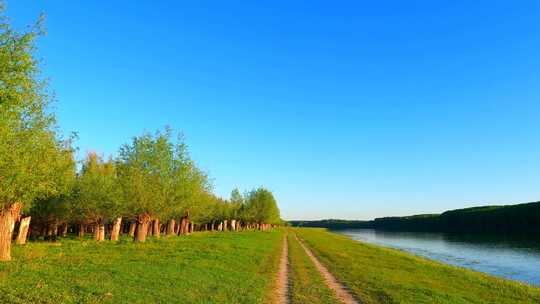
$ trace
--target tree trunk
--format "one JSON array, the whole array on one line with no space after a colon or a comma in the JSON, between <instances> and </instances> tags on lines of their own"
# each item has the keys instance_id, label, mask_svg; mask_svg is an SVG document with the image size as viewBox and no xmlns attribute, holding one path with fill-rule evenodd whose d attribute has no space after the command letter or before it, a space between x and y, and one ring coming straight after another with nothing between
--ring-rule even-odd
<instances>
[{"instance_id":1,"label":"tree trunk","mask_svg":"<svg viewBox=\"0 0 540 304\"><path fill-rule=\"evenodd\" d=\"M186 218L182 218L180 222L179 233L179 235L184 235L188 233L188 227L189 223L187 219Z\"/></svg>"},{"instance_id":2,"label":"tree trunk","mask_svg":"<svg viewBox=\"0 0 540 304\"><path fill-rule=\"evenodd\" d=\"M78 235L80 238L84 237L85 233L85 225L83 224L79 224L79 228Z\"/></svg>"},{"instance_id":3,"label":"tree trunk","mask_svg":"<svg viewBox=\"0 0 540 304\"><path fill-rule=\"evenodd\" d=\"M93 235L94 233L94 240L98 241L99 242L104 241L105 231L105 227L103 223L102 223L99 222L94 225Z\"/></svg>"},{"instance_id":4,"label":"tree trunk","mask_svg":"<svg viewBox=\"0 0 540 304\"><path fill-rule=\"evenodd\" d=\"M24 245L26 243L31 217L29 216L22 219L19 226L19 230L18 235L16 240L16 244L20 245Z\"/></svg>"},{"instance_id":5,"label":"tree trunk","mask_svg":"<svg viewBox=\"0 0 540 304\"><path fill-rule=\"evenodd\" d=\"M182 218L179 225L178 234L179 235L185 234L185 230L184 232L185 226L185 220L186 222L185 218Z\"/></svg>"},{"instance_id":6,"label":"tree trunk","mask_svg":"<svg viewBox=\"0 0 540 304\"><path fill-rule=\"evenodd\" d=\"M93 235L93 237L95 241L99 241L99 224L95 223L97 224L94 224Z\"/></svg>"},{"instance_id":7,"label":"tree trunk","mask_svg":"<svg viewBox=\"0 0 540 304\"><path fill-rule=\"evenodd\" d=\"M14 225L20 214L20 204L16 203L5 207L0 211L0 261L7 261L11 260L11 244Z\"/></svg>"},{"instance_id":8,"label":"tree trunk","mask_svg":"<svg viewBox=\"0 0 540 304\"><path fill-rule=\"evenodd\" d=\"M147 230L148 228L147 232L147 236L152 236L153 234L152 223L154 222L151 220L148 221Z\"/></svg>"},{"instance_id":9,"label":"tree trunk","mask_svg":"<svg viewBox=\"0 0 540 304\"><path fill-rule=\"evenodd\" d=\"M236 231L236 220L232 219L230 224L231 226L231 231Z\"/></svg>"},{"instance_id":10,"label":"tree trunk","mask_svg":"<svg viewBox=\"0 0 540 304\"><path fill-rule=\"evenodd\" d=\"M176 220L173 219L169 220L167 227L166 234L168 235L172 235L174 234L175 226L175 221Z\"/></svg>"},{"instance_id":11,"label":"tree trunk","mask_svg":"<svg viewBox=\"0 0 540 304\"><path fill-rule=\"evenodd\" d=\"M130 222L129 229L129 234L128 232L129 237L133 237L135 236L135 232L137 224L135 221L131 221L133 222Z\"/></svg>"},{"instance_id":12,"label":"tree trunk","mask_svg":"<svg viewBox=\"0 0 540 304\"><path fill-rule=\"evenodd\" d=\"M103 223L99 225L99 240L100 242L105 240L105 226Z\"/></svg>"},{"instance_id":13,"label":"tree trunk","mask_svg":"<svg viewBox=\"0 0 540 304\"><path fill-rule=\"evenodd\" d=\"M61 235L62 237L66 237L68 232L68 225L66 222L64 225L63 223Z\"/></svg>"},{"instance_id":14,"label":"tree trunk","mask_svg":"<svg viewBox=\"0 0 540 304\"><path fill-rule=\"evenodd\" d=\"M160 238L160 223L159 219L154 219L153 224L153 233L154 237L159 238Z\"/></svg>"},{"instance_id":15,"label":"tree trunk","mask_svg":"<svg viewBox=\"0 0 540 304\"><path fill-rule=\"evenodd\" d=\"M150 218L149 216L145 214L146 215L142 215L137 218L137 227L135 235L134 241L139 242L145 242L147 233L148 231L148 225Z\"/></svg>"},{"instance_id":16,"label":"tree trunk","mask_svg":"<svg viewBox=\"0 0 540 304\"><path fill-rule=\"evenodd\" d=\"M46 241L54 241L56 236L54 233L54 229L53 224L49 224L46 229L45 238Z\"/></svg>"},{"instance_id":17,"label":"tree trunk","mask_svg":"<svg viewBox=\"0 0 540 304\"><path fill-rule=\"evenodd\" d=\"M113 241L118 241L121 227L122 219L122 217L119 217L114 220L113 227L111 233L110 240Z\"/></svg>"},{"instance_id":18,"label":"tree trunk","mask_svg":"<svg viewBox=\"0 0 540 304\"><path fill-rule=\"evenodd\" d=\"M56 241L58 234L58 224L55 222L54 222L51 227L50 235L51 241Z\"/></svg>"},{"instance_id":19,"label":"tree trunk","mask_svg":"<svg viewBox=\"0 0 540 304\"><path fill-rule=\"evenodd\" d=\"M220 231L224 230L223 229L223 222L220 222L218 225L218 226L217 230Z\"/></svg>"}]
</instances>

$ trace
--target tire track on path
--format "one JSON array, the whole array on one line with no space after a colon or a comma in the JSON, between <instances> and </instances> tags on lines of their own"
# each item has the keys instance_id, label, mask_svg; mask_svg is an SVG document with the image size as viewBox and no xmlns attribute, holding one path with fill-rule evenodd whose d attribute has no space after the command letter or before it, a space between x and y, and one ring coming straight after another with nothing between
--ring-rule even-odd
<instances>
[{"instance_id":1,"label":"tire track on path","mask_svg":"<svg viewBox=\"0 0 540 304\"><path fill-rule=\"evenodd\" d=\"M283 239L282 251L280 260L279 267L277 282L277 304L287 304L290 302L289 297L289 285L288 287L289 279L289 266L287 233L285 233Z\"/></svg>"},{"instance_id":2,"label":"tire track on path","mask_svg":"<svg viewBox=\"0 0 540 304\"><path fill-rule=\"evenodd\" d=\"M334 292L336 296L342 303L347 304L359 304L359 302L351 295L344 285L338 282L336 279L328 270L315 256L310 249L306 247L302 240L298 238L296 234L295 235L296 239L309 257L315 265L317 269L320 273L324 279L327 286Z\"/></svg>"}]
</instances>

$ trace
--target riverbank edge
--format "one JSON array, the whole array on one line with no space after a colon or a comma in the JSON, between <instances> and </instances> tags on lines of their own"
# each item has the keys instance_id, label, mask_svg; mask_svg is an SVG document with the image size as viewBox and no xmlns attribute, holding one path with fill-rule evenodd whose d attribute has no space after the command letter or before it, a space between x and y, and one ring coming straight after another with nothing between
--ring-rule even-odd
<instances>
[{"instance_id":1,"label":"riverbank edge","mask_svg":"<svg viewBox=\"0 0 540 304\"><path fill-rule=\"evenodd\" d=\"M291 228L306 241L321 260L334 274L341 281L350 288L357 297L366 303L375 303L396 301L403 303L419 303L433 301L445 303L540 303L540 288L530 284L498 277L458 266L454 266L399 250L355 240L347 236L324 229L318 228Z\"/></svg>"}]
</instances>

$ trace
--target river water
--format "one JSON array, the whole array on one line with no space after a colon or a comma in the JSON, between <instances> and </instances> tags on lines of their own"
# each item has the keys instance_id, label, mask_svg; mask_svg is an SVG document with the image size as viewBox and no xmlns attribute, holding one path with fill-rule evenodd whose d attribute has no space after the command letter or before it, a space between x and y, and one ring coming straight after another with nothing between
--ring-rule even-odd
<instances>
[{"instance_id":1,"label":"river water","mask_svg":"<svg viewBox=\"0 0 540 304\"><path fill-rule=\"evenodd\" d=\"M336 231L357 240L406 251L421 256L449 264L459 266L494 275L535 285L540 286L540 235L530 236L482 235L477 234L471 235L438 233L394 232L367 229L351 229L347 230Z\"/></svg>"}]
</instances>

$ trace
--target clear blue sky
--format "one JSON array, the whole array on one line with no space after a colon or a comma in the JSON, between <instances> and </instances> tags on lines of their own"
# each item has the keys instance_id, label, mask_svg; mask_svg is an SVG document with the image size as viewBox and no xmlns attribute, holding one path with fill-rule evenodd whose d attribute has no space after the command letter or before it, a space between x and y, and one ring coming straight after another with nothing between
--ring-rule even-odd
<instances>
[{"instance_id":1,"label":"clear blue sky","mask_svg":"<svg viewBox=\"0 0 540 304\"><path fill-rule=\"evenodd\" d=\"M435 212L479 204L540 201L540 1L123 1L78 1L9 0L7 13L18 28L33 22L44 11L48 35L39 40L39 56L44 59L43 70L56 94L59 122L63 131L77 131L82 152L90 149L112 155L133 136L168 125L184 132L195 161L213 176L216 193L227 198L232 188L250 189L262 184L275 192L285 219L341 218L367 219L379 216Z\"/></svg>"}]
</instances>

